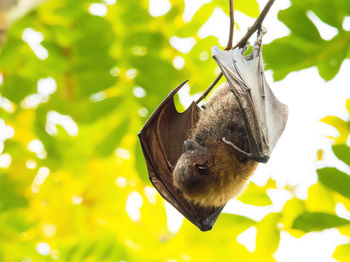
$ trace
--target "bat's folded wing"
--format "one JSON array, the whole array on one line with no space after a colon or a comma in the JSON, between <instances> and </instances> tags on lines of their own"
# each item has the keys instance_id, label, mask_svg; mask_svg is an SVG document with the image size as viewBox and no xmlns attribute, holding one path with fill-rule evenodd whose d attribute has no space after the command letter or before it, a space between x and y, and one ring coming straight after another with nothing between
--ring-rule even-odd
<instances>
[{"instance_id":1,"label":"bat's folded wing","mask_svg":"<svg viewBox=\"0 0 350 262\"><path fill-rule=\"evenodd\" d=\"M183 143L187 139L189 132L197 122L199 109L195 103L192 103L190 107L183 113L177 112L174 103L173 97L178 91L188 81L185 81L172 91L164 101L158 107L147 122L139 134L140 141L146 162L151 182L162 196L189 220L203 231L210 230L215 222L223 207L217 208L205 208L197 206L187 201L176 189L173 184L172 170L182 153Z\"/></svg>"},{"instance_id":2,"label":"bat's folded wing","mask_svg":"<svg viewBox=\"0 0 350 262\"><path fill-rule=\"evenodd\" d=\"M220 67L228 82L235 97L241 106L247 129L247 133L250 146L250 153L245 154L253 160L261 162L267 162L271 153L283 131L285 127L288 115L288 111L287 106L278 101L267 83L264 75L262 58L260 49L258 54L254 56L254 53L247 57L242 53L242 49L238 47L232 50L224 51L215 46L212 50L213 57Z\"/></svg>"}]
</instances>

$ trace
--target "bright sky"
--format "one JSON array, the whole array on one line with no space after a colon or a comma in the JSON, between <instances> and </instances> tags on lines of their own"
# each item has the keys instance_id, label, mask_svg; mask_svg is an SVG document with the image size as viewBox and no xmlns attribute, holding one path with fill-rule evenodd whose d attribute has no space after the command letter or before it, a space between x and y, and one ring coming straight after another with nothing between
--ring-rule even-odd
<instances>
[{"instance_id":1,"label":"bright sky","mask_svg":"<svg viewBox=\"0 0 350 262\"><path fill-rule=\"evenodd\" d=\"M338 74L332 81L326 82L320 77L316 67L289 74L284 80L273 83L272 72L266 72L267 79L277 97L289 107L289 119L285 130L267 164L261 164L251 180L262 186L270 176L277 181L278 186L283 186L287 184L297 185L297 196L303 199L307 197L307 188L317 181L315 169L325 166L335 166L344 171L350 172L349 168L333 156L331 149L331 141L325 136L338 134L336 130L320 122L319 119L329 115L335 115L348 120L345 102L350 96L349 81L350 61L346 60L343 64ZM279 248L275 254L275 258L279 261L301 262L306 261L330 262L335 260L331 258L336 246L347 242L347 238L334 229L316 233L310 233L299 239L294 238L284 231L281 235L281 242ZM236 200L231 200L225 209L226 212L244 215L259 220L270 211L280 211L284 204L292 195L279 189L268 192L273 202L273 206L265 207L257 207L243 204ZM275 39L289 34L289 29L277 20L277 14L279 10L287 8L290 4L289 0L280 0L275 2L263 24L268 31L264 38L264 43L269 43ZM228 36L229 18L218 8L199 32L200 37L211 35L218 37L220 42L224 47ZM321 36L328 41L337 33L336 29L323 23L311 12L307 14L320 31ZM235 18L242 31L235 30L235 41L240 39L254 20L239 12L235 12ZM254 250L256 230L250 227L236 239L250 250ZM190 20L192 16L199 7L210 0L187 0L184 17L185 20ZM150 14L158 15L163 14L170 6L166 0L151 0ZM181 224L182 216L177 214L170 206L166 204L169 215L169 227L175 231ZM336 214L350 220L350 213L342 206L338 206ZM186 42L171 42L180 49L188 50L192 44L190 40ZM187 89L180 96L182 102L186 105L192 102ZM324 161L316 161L317 157L316 153L318 149L324 149ZM261 10L268 0L258 0Z\"/></svg>"}]
</instances>

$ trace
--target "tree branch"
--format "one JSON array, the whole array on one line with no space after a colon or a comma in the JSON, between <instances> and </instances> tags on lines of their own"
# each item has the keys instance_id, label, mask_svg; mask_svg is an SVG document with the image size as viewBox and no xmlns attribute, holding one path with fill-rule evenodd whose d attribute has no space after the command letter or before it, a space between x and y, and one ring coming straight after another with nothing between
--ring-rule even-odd
<instances>
[{"instance_id":1,"label":"tree branch","mask_svg":"<svg viewBox=\"0 0 350 262\"><path fill-rule=\"evenodd\" d=\"M221 71L220 73L211 84L203 94L197 99L195 103L197 104L207 96L208 94L215 86L219 81L223 75L223 74Z\"/></svg>"},{"instance_id":2,"label":"tree branch","mask_svg":"<svg viewBox=\"0 0 350 262\"><path fill-rule=\"evenodd\" d=\"M234 0L229 0L230 12L229 10L230 18L230 26L228 42L226 47L225 50L229 50L232 48L234 29ZM219 81L223 75L223 74L221 71L220 73L207 89L197 100L196 103L197 104L206 97L211 90L212 90Z\"/></svg>"},{"instance_id":3,"label":"tree branch","mask_svg":"<svg viewBox=\"0 0 350 262\"><path fill-rule=\"evenodd\" d=\"M234 48L239 47L241 48L244 47L249 38L250 38L255 31L261 28L262 23L270 9L275 0L269 0L269 2L267 3L257 19L255 20L254 24L250 27L245 35L234 47Z\"/></svg>"},{"instance_id":4,"label":"tree branch","mask_svg":"<svg viewBox=\"0 0 350 262\"><path fill-rule=\"evenodd\" d=\"M249 28L247 32L241 40L232 48L232 42L234 26L233 7L233 0L232 1L230 0L230 32L229 41L225 50L229 50L238 47L242 48L255 31L260 29L263 21L265 18L275 0L269 0L262 11L258 17L255 21L253 25ZM215 86L219 81L223 75L222 71L220 73L215 79L212 83L202 95L197 99L195 103L197 104L204 99Z\"/></svg>"},{"instance_id":5,"label":"tree branch","mask_svg":"<svg viewBox=\"0 0 350 262\"><path fill-rule=\"evenodd\" d=\"M234 0L229 0L230 8L230 27L228 43L227 42L226 50L230 50L232 47L233 40L234 28Z\"/></svg>"}]
</instances>

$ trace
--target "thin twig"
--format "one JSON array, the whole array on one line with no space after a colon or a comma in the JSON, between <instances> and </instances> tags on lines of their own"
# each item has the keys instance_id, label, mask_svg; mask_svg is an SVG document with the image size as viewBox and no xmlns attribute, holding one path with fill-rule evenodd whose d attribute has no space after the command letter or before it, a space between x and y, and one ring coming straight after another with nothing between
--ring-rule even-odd
<instances>
[{"instance_id":1,"label":"thin twig","mask_svg":"<svg viewBox=\"0 0 350 262\"><path fill-rule=\"evenodd\" d=\"M246 43L248 40L256 30L260 29L263 21L270 9L275 0L269 0L269 1L264 8L257 19L256 19L254 23L248 30L244 37L235 45L233 49L237 47L241 47L240 48L244 47Z\"/></svg>"},{"instance_id":2,"label":"thin twig","mask_svg":"<svg viewBox=\"0 0 350 262\"><path fill-rule=\"evenodd\" d=\"M252 35L256 30L260 29L263 21L270 9L275 0L269 0L269 2L267 3L257 19L255 20L254 24L250 27L245 35L232 49L239 47L241 48L244 47L247 41ZM212 83L202 95L196 100L196 104L197 104L204 99L219 81L223 75L222 71L215 79ZM231 31L233 37L233 29L230 29L230 34L228 46L230 43ZM231 16L231 0L230 2L230 18ZM233 8L233 2L232 4L232 10ZM231 22L230 26L232 25L232 20ZM233 21L233 14L232 15L232 19ZM232 46L232 42L231 40L231 44ZM224 50L228 50L227 48ZM234 25L234 20L233 23ZM233 9L232 12L233 13Z\"/></svg>"},{"instance_id":3,"label":"thin twig","mask_svg":"<svg viewBox=\"0 0 350 262\"><path fill-rule=\"evenodd\" d=\"M207 96L208 94L214 87L219 81L223 75L223 74L221 71L220 73L211 84L203 94L197 99L195 103L197 104Z\"/></svg>"},{"instance_id":4,"label":"thin twig","mask_svg":"<svg viewBox=\"0 0 350 262\"><path fill-rule=\"evenodd\" d=\"M232 47L233 40L234 28L234 0L229 0L230 10L230 26L229 37L227 45L225 50L230 50Z\"/></svg>"},{"instance_id":5,"label":"thin twig","mask_svg":"<svg viewBox=\"0 0 350 262\"><path fill-rule=\"evenodd\" d=\"M229 0L230 12L229 10L230 18L230 24L229 37L227 45L225 49L225 50L229 50L232 48L234 29L234 0ZM197 100L196 103L197 104L207 96L208 94L215 86L219 81L223 75L223 74L221 71L220 73L207 89Z\"/></svg>"}]
</instances>

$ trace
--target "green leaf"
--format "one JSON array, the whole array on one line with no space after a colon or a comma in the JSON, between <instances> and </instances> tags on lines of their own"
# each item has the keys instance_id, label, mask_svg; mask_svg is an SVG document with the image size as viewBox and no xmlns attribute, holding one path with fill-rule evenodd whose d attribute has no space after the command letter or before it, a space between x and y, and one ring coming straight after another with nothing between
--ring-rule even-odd
<instances>
[{"instance_id":1,"label":"green leaf","mask_svg":"<svg viewBox=\"0 0 350 262\"><path fill-rule=\"evenodd\" d=\"M216 77L215 70L214 70L217 65L215 63L212 59L210 59L211 55L210 51L213 46L218 44L218 39L212 36L207 37L199 40L196 44L192 49L186 58L185 63L189 71L189 75L191 76L189 83L190 87L190 94L194 94L199 92L203 92L210 82Z\"/></svg>"},{"instance_id":2,"label":"green leaf","mask_svg":"<svg viewBox=\"0 0 350 262\"><path fill-rule=\"evenodd\" d=\"M293 4L301 7L305 10L312 10L317 16L317 17L325 23L338 28L342 26L342 18L344 14L342 7L346 4L340 2L344 0L336 0L332 1L324 0L310 0L306 1L300 0L293 0Z\"/></svg>"},{"instance_id":3,"label":"green leaf","mask_svg":"<svg viewBox=\"0 0 350 262\"><path fill-rule=\"evenodd\" d=\"M129 122L131 122L127 119L124 120L124 121L120 123L111 131L107 134L101 142L97 145L96 150L96 154L101 157L106 157L112 153L120 143L129 127Z\"/></svg>"},{"instance_id":4,"label":"green leaf","mask_svg":"<svg viewBox=\"0 0 350 262\"><path fill-rule=\"evenodd\" d=\"M143 52L152 53L158 53L168 44L166 39L163 34L157 32L141 31L143 32L138 32L132 33L127 35L123 43L124 50L128 52L124 54L127 55L131 55L135 54L135 47L144 47L147 49Z\"/></svg>"},{"instance_id":5,"label":"green leaf","mask_svg":"<svg viewBox=\"0 0 350 262\"><path fill-rule=\"evenodd\" d=\"M213 11L215 6L211 3L207 3L207 4L202 5L199 9L194 15L190 22L188 23L179 30L176 32L177 36L182 37L189 37L195 35L198 31L211 15Z\"/></svg>"},{"instance_id":6,"label":"green leaf","mask_svg":"<svg viewBox=\"0 0 350 262\"><path fill-rule=\"evenodd\" d=\"M301 8L297 6L293 5L290 8L283 10L280 11L278 15L279 20L281 21L292 30L292 34L294 34L297 36L305 39L312 42L319 42L322 40L318 31L314 24L311 21L306 15L305 11ZM304 26L300 26L301 23Z\"/></svg>"},{"instance_id":7,"label":"green leaf","mask_svg":"<svg viewBox=\"0 0 350 262\"><path fill-rule=\"evenodd\" d=\"M234 3L235 7L234 5L235 10L238 10L249 16L254 17L258 17L259 13L260 14L259 10L259 6L257 1L255 0L235 0ZM228 7L227 9L224 10L228 10ZM227 2L229 1L225 1ZM227 4L229 3L225 3Z\"/></svg>"},{"instance_id":8,"label":"green leaf","mask_svg":"<svg viewBox=\"0 0 350 262\"><path fill-rule=\"evenodd\" d=\"M173 88L179 84L175 80L176 74L177 72L169 60L158 58L160 57L146 56L134 56L130 58L130 66L137 69L137 75L135 79L135 84L147 90L147 95L144 99L152 99L153 106L160 103L169 92Z\"/></svg>"},{"instance_id":9,"label":"green leaf","mask_svg":"<svg viewBox=\"0 0 350 262\"><path fill-rule=\"evenodd\" d=\"M338 72L343 61L346 57L349 49L347 42L349 41L341 36L339 36L329 41L323 45L323 49L319 54L319 58L317 62L317 66L319 71L320 76L327 81L333 79ZM326 52L323 50L327 50Z\"/></svg>"},{"instance_id":10,"label":"green leaf","mask_svg":"<svg viewBox=\"0 0 350 262\"><path fill-rule=\"evenodd\" d=\"M73 75L77 85L77 92L79 96L87 96L91 94L110 87L115 81L109 71L115 63L115 60L109 54L109 50L114 40L111 25L107 23L105 19L87 14L82 14L76 22L77 30L81 30L78 38L77 38L71 51L68 55L74 57L73 69L74 75Z\"/></svg>"},{"instance_id":11,"label":"green leaf","mask_svg":"<svg viewBox=\"0 0 350 262\"><path fill-rule=\"evenodd\" d=\"M344 219L335 215L327 213L315 212L311 213L304 213L297 217L294 222L293 224L293 228L301 230L305 232L318 231L319 231L330 228L337 227L350 224L350 220Z\"/></svg>"},{"instance_id":12,"label":"green leaf","mask_svg":"<svg viewBox=\"0 0 350 262\"><path fill-rule=\"evenodd\" d=\"M4 213L2 213L1 217L0 215L1 227L6 227L7 230L13 230L12 234L13 233L18 234L22 232L29 230L33 225L34 227L34 223L27 220L27 218L23 217L24 213L23 210L19 211L15 210L12 210L12 211ZM1 228L0 231L2 231Z\"/></svg>"},{"instance_id":13,"label":"green leaf","mask_svg":"<svg viewBox=\"0 0 350 262\"><path fill-rule=\"evenodd\" d=\"M234 10L237 10L242 12L248 16L253 17L257 17L259 14L259 6L256 0L235 0L234 3ZM214 0L214 4L219 5L228 15L229 13L229 1L227 0Z\"/></svg>"},{"instance_id":14,"label":"green leaf","mask_svg":"<svg viewBox=\"0 0 350 262\"><path fill-rule=\"evenodd\" d=\"M328 116L322 119L321 120L321 121L334 127L341 133L346 131L347 129L348 131L348 126L349 126L347 122L340 118L335 116Z\"/></svg>"},{"instance_id":15,"label":"green leaf","mask_svg":"<svg viewBox=\"0 0 350 262\"><path fill-rule=\"evenodd\" d=\"M232 235L237 235L256 223L255 221L247 217L242 216L233 214L222 213L219 217L217 222L213 228L213 230L220 232L221 231L225 232L229 229Z\"/></svg>"},{"instance_id":16,"label":"green leaf","mask_svg":"<svg viewBox=\"0 0 350 262\"><path fill-rule=\"evenodd\" d=\"M338 246L337 246L334 252L333 257L333 258L337 260L337 261L346 262L350 261L350 244L346 244Z\"/></svg>"},{"instance_id":17,"label":"green leaf","mask_svg":"<svg viewBox=\"0 0 350 262\"><path fill-rule=\"evenodd\" d=\"M101 101L95 102L91 102L90 99L85 99L81 102L80 106L76 108L77 110L78 111L71 115L78 121L84 123L90 123L97 120L102 117L105 117L114 110L115 110L119 109L122 103L122 97L117 96L119 97L113 97L104 99ZM73 112L72 108L66 107L66 108L68 112Z\"/></svg>"},{"instance_id":18,"label":"green leaf","mask_svg":"<svg viewBox=\"0 0 350 262\"><path fill-rule=\"evenodd\" d=\"M340 145L336 145L332 146L333 153L337 156L336 157L342 161L349 166L350 166L350 147L345 144L338 144Z\"/></svg>"},{"instance_id":19,"label":"green leaf","mask_svg":"<svg viewBox=\"0 0 350 262\"><path fill-rule=\"evenodd\" d=\"M141 147L140 143L136 143L135 149L134 149L136 169L138 173L138 174L142 181L148 184L150 183L148 176L148 172L145 160Z\"/></svg>"},{"instance_id":20,"label":"green leaf","mask_svg":"<svg viewBox=\"0 0 350 262\"><path fill-rule=\"evenodd\" d=\"M314 66L316 57L315 56L310 56L311 53L315 54L319 51L320 47L314 43L310 41L294 37L290 35L279 39L272 42L268 45L264 45L263 48L264 59L266 63L266 69L272 69L274 74L274 79L279 80L283 79L289 72L293 71L297 71L307 67ZM284 54L283 59L280 58L281 53Z\"/></svg>"},{"instance_id":21,"label":"green leaf","mask_svg":"<svg viewBox=\"0 0 350 262\"><path fill-rule=\"evenodd\" d=\"M282 212L282 221L281 221L286 229L288 229L292 227L293 222L297 216L298 216L306 211L305 202L295 197L287 201L284 206Z\"/></svg>"},{"instance_id":22,"label":"green leaf","mask_svg":"<svg viewBox=\"0 0 350 262\"><path fill-rule=\"evenodd\" d=\"M328 187L327 189L322 183L316 183L308 188L308 197L306 201L305 200L306 208L306 209L311 212L324 212L328 213L328 212L332 213L335 208L336 201L334 199L333 195L330 191Z\"/></svg>"},{"instance_id":23,"label":"green leaf","mask_svg":"<svg viewBox=\"0 0 350 262\"><path fill-rule=\"evenodd\" d=\"M15 75L11 76L11 74L1 89L3 93L7 98L13 101L18 103L25 98L25 96L29 95L30 94L36 93L36 84L38 83L35 81L39 79L32 79Z\"/></svg>"},{"instance_id":24,"label":"green leaf","mask_svg":"<svg viewBox=\"0 0 350 262\"><path fill-rule=\"evenodd\" d=\"M341 28L342 27L343 17L341 16L343 6L339 5L339 1L335 0L336 1L320 0L316 1L314 0L315 4L313 9L315 13L321 20L329 25L330 25L337 28Z\"/></svg>"},{"instance_id":25,"label":"green leaf","mask_svg":"<svg viewBox=\"0 0 350 262\"><path fill-rule=\"evenodd\" d=\"M343 8L344 3L336 3L342 0L331 1L323 0L310 0L306 1L300 0L293 0L290 7L279 12L278 17L291 31L289 36L275 40L264 48L264 56L269 68L274 71L274 80L282 80L288 73L310 67L317 66L320 76L327 81L333 79L338 72L342 63L347 56L350 50L349 45L350 33L343 30L342 25L345 14ZM319 30L309 17L310 12L312 12L325 23L338 29L338 34L330 40L322 40ZM283 53L283 59L280 58Z\"/></svg>"},{"instance_id":26,"label":"green leaf","mask_svg":"<svg viewBox=\"0 0 350 262\"><path fill-rule=\"evenodd\" d=\"M124 254L122 245L118 241L110 232L104 232L92 238L84 238L80 239L78 243L74 245L68 246L59 246L62 251L61 257L66 261L82 261L87 259L88 257L97 261L106 260L119 260L123 258Z\"/></svg>"},{"instance_id":27,"label":"green leaf","mask_svg":"<svg viewBox=\"0 0 350 262\"><path fill-rule=\"evenodd\" d=\"M332 126L337 129L340 134L336 139L335 138L336 143L342 143L342 144L346 143L350 132L350 122L345 121L342 119L338 117L334 116L328 116L322 119L321 120L321 121L327 124Z\"/></svg>"},{"instance_id":28,"label":"green leaf","mask_svg":"<svg viewBox=\"0 0 350 262\"><path fill-rule=\"evenodd\" d=\"M23 208L27 206L27 199L21 194L20 193L17 188L17 184L9 180L4 173L0 173L0 211L2 212L6 211L10 209L19 208Z\"/></svg>"},{"instance_id":29,"label":"green leaf","mask_svg":"<svg viewBox=\"0 0 350 262\"><path fill-rule=\"evenodd\" d=\"M278 228L278 224L282 216L282 213L270 213L263 218L258 224L257 227L256 248L256 252L257 256L261 257L270 256L277 250L280 239L280 231Z\"/></svg>"},{"instance_id":30,"label":"green leaf","mask_svg":"<svg viewBox=\"0 0 350 262\"><path fill-rule=\"evenodd\" d=\"M244 193L237 199L244 203L252 205L261 206L268 206L272 204L272 202L271 200L266 193L256 192L246 192L248 193Z\"/></svg>"},{"instance_id":31,"label":"green leaf","mask_svg":"<svg viewBox=\"0 0 350 262\"><path fill-rule=\"evenodd\" d=\"M327 168L318 169L317 172L319 179L319 180L322 184L330 189L331 189L346 197L350 198L350 176L347 174L335 168L329 167L325 167Z\"/></svg>"},{"instance_id":32,"label":"green leaf","mask_svg":"<svg viewBox=\"0 0 350 262\"><path fill-rule=\"evenodd\" d=\"M267 206L272 204L272 202L268 195L266 193L264 189L264 188L259 187L255 184L251 182L250 182L248 186L244 191L237 199L244 203L252 205L261 206Z\"/></svg>"},{"instance_id":33,"label":"green leaf","mask_svg":"<svg viewBox=\"0 0 350 262\"><path fill-rule=\"evenodd\" d=\"M346 102L346 108L348 112L349 116L350 114L350 99L347 99Z\"/></svg>"}]
</instances>

